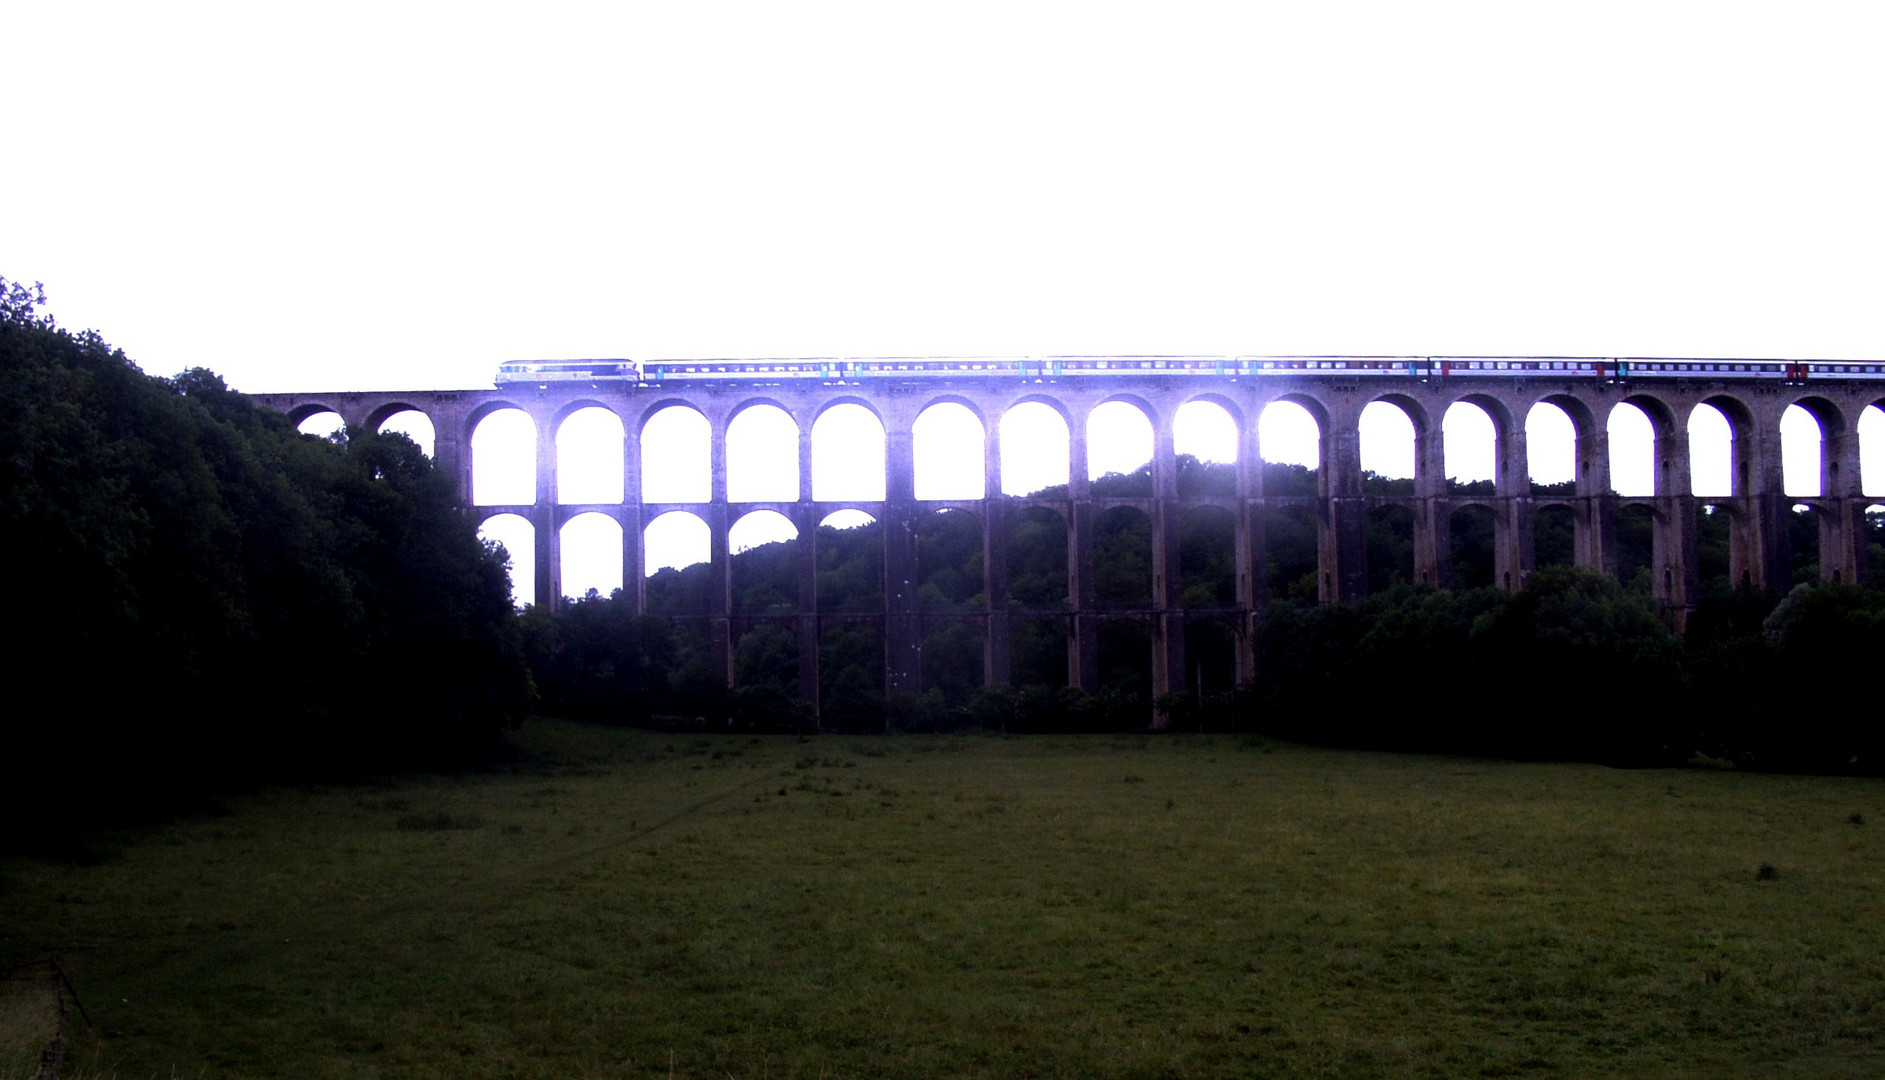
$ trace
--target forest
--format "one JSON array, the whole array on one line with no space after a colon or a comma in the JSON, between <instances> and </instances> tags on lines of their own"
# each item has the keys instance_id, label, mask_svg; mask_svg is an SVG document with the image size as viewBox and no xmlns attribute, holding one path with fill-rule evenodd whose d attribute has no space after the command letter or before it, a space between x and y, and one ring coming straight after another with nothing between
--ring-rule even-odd
<instances>
[{"instance_id":1,"label":"forest","mask_svg":"<svg viewBox=\"0 0 1885 1080\"><path fill-rule=\"evenodd\" d=\"M12 706L0 739L7 772L5 821L86 823L163 812L211 792L271 781L340 777L387 769L435 768L489 758L503 730L521 720L532 698L502 553L479 542L449 480L404 436L351 432L344 444L300 435L286 417L258 408L206 370L151 378L93 333L70 333L40 313L44 292L0 279L0 534L25 630L6 651Z\"/></svg>"}]
</instances>

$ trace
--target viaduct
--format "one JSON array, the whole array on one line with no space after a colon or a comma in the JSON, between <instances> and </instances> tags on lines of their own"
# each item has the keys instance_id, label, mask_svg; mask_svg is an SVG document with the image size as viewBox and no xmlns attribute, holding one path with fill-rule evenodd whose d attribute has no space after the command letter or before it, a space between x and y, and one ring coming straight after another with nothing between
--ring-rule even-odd
<instances>
[{"instance_id":1,"label":"viaduct","mask_svg":"<svg viewBox=\"0 0 1885 1080\"><path fill-rule=\"evenodd\" d=\"M941 619L971 620L983 629L985 683L1008 682L1010 610L1005 581L1005 531L1014 516L1035 505L1053 509L1068 531L1067 642L1069 686L1098 689L1100 626L1130 619L1150 628L1154 693L1183 688L1186 626L1197 619L1221 621L1235 634L1237 678L1251 674L1251 622L1265 603L1265 520L1270 510L1291 507L1315 520L1321 600L1353 600L1367 591L1365 524L1370 509L1399 504L1412 514L1416 578L1446 586L1451 515L1468 506L1485 507L1495 526L1494 582L1516 590L1532 569L1534 517L1549 507L1564 507L1575 521L1575 563L1616 573L1618 515L1640 505L1653 517L1655 595L1678 623L1698 598L1697 513L1704 504L1730 516L1730 573L1734 582L1783 588L1790 582L1786 516L1801 503L1819 518L1821 577L1857 582L1864 568L1867 499L1861 495L1857 419L1866 406L1885 405L1885 382L1848 378L1787 380L1733 376L1605 379L1591 377L1367 376L1333 371L1241 376L1130 373L1041 379L915 378L862 383L766 381L763 376L682 382L558 382L461 391L259 394L254 399L297 420L332 410L351 427L375 429L394 413L416 409L435 425L435 460L472 503L471 435L480 421L502 409L521 409L536 425L537 496L534 504L479 506L481 516L516 513L534 525L536 597L560 602L560 527L580 513L600 512L621 523L626 592L643 611L642 530L660 513L685 509L708 525L714 587L706 616L717 660L731 679L731 642L768 620L797 632L802 694L817 702L820 621L864 618L882 629L885 691L893 695L919 686L922 634ZM881 502L822 502L812 499L812 425L822 411L841 403L862 404L886 430L885 497ZM779 512L798 529L798 611L757 615L732 612L728 529L744 515L761 509ZM814 544L820 520L851 507L883 523L884 604L871 614L819 614ZM946 508L968 510L979 521L984 547L983 610L943 614L923 611L916 592L916 534L922 516ZM730 502L727 484L727 431L741 410L764 403L782 409L798 424L799 498L789 502ZM967 406L982 422L986 498L968 501L917 500L912 426L925 408L943 401ZM710 424L711 495L707 503L663 504L643 501L640 431L656 412L676 404L697 410ZM1048 499L1000 495L1000 417L1025 402L1043 402L1064 417L1070 436L1070 483L1065 497ZM612 411L624 424L625 493L619 504L564 504L557 495L556 432L566 417L593 405ZM1143 411L1155 432L1150 498L1096 498L1088 478L1088 416L1107 401L1126 401ZM1127 609L1096 603L1093 566L1095 518L1116 506L1133 507L1151 522L1151 606ZM1235 494L1182 494L1177 483L1173 417L1189 401L1212 401L1227 411L1239 431ZM1266 495L1257 451L1256 420L1276 400L1301 404L1321 428L1318 495ZM1234 521L1235 604L1187 607L1178 586L1178 522L1203 507L1217 507ZM1359 414L1375 400L1396 405L1413 421L1416 464L1413 495L1387 496L1363 493ZM1494 422L1495 493L1471 496L1451 490L1442 471L1440 418L1455 401L1478 405ZM1528 476L1524 418L1541 401L1563 409L1575 429L1575 479L1570 494L1535 494ZM1641 408L1654 429L1653 495L1613 494L1606 420L1622 402ZM1692 496L1687 418L1702 403L1718 408L1731 425L1731 494L1721 498ZM1810 411L1822 430L1821 495L1804 498L1783 493L1779 422L1791 404Z\"/></svg>"}]
</instances>

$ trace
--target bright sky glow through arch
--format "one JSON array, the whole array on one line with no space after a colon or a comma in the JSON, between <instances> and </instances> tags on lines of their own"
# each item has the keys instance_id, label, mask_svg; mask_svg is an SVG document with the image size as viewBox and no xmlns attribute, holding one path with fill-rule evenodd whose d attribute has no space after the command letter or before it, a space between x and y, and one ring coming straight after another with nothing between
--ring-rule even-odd
<instances>
[{"instance_id":1,"label":"bright sky glow through arch","mask_svg":"<svg viewBox=\"0 0 1885 1080\"><path fill-rule=\"evenodd\" d=\"M611 410L593 406L578 410L566 418L557 429L556 440L558 491L559 503L570 504L620 503L624 494L624 425Z\"/></svg>"},{"instance_id":2,"label":"bright sky glow through arch","mask_svg":"<svg viewBox=\"0 0 1885 1080\"><path fill-rule=\"evenodd\" d=\"M1822 435L1818 420L1800 405L1790 405L1783 413L1780 423L1784 493L1791 496L1811 497L1821 495Z\"/></svg>"},{"instance_id":3,"label":"bright sky glow through arch","mask_svg":"<svg viewBox=\"0 0 1885 1080\"><path fill-rule=\"evenodd\" d=\"M877 416L861 404L841 403L825 410L812 425L812 478L813 498L817 500L875 501L885 498L885 432Z\"/></svg>"},{"instance_id":4,"label":"bright sky glow through arch","mask_svg":"<svg viewBox=\"0 0 1885 1080\"><path fill-rule=\"evenodd\" d=\"M1121 401L1107 401L1095 407L1089 417L1087 447L1089 481L1111 473L1129 474L1151 461L1153 449L1153 430L1149 419L1137 406Z\"/></svg>"},{"instance_id":5,"label":"bright sky glow through arch","mask_svg":"<svg viewBox=\"0 0 1885 1080\"><path fill-rule=\"evenodd\" d=\"M1287 401L1276 401L1266 406L1258 420L1259 451L1263 461L1275 464L1297 464L1312 469L1319 468L1319 429L1313 416L1301 405Z\"/></svg>"},{"instance_id":6,"label":"bright sky glow through arch","mask_svg":"<svg viewBox=\"0 0 1885 1080\"><path fill-rule=\"evenodd\" d=\"M1527 464L1530 480L1540 484L1556 484L1574 480L1576 471L1575 426L1562 408L1548 402L1540 402L1533 405L1525 417Z\"/></svg>"},{"instance_id":7,"label":"bright sky glow through arch","mask_svg":"<svg viewBox=\"0 0 1885 1080\"><path fill-rule=\"evenodd\" d=\"M578 515L564 525L561 532L562 592L568 597L582 597L592 589L605 598L624 586L623 559L623 532L619 523L605 514L590 512Z\"/></svg>"},{"instance_id":8,"label":"bright sky glow through arch","mask_svg":"<svg viewBox=\"0 0 1885 1080\"><path fill-rule=\"evenodd\" d=\"M1192 401L1180 406L1174 417L1174 453L1181 455L1188 454L1203 462L1230 464L1237 460L1239 440L1236 422L1222 406L1210 401Z\"/></svg>"},{"instance_id":9,"label":"bright sky glow through arch","mask_svg":"<svg viewBox=\"0 0 1885 1080\"><path fill-rule=\"evenodd\" d=\"M430 458L434 456L436 435L433 423L424 413L410 409L400 411L388 417L380 424L379 431L383 433L396 433L406 435Z\"/></svg>"},{"instance_id":10,"label":"bright sky glow through arch","mask_svg":"<svg viewBox=\"0 0 1885 1080\"><path fill-rule=\"evenodd\" d=\"M521 409L507 408L492 413L481 419L471 434L473 485L472 501L478 505L524 505L534 503L536 498L535 424Z\"/></svg>"},{"instance_id":11,"label":"bright sky glow through arch","mask_svg":"<svg viewBox=\"0 0 1885 1080\"><path fill-rule=\"evenodd\" d=\"M1691 452L1691 493L1698 496L1721 497L1731 495L1731 472L1729 451L1732 437L1732 429L1725 416L1713 406L1702 403L1694 408L1688 420L1688 439Z\"/></svg>"},{"instance_id":12,"label":"bright sky glow through arch","mask_svg":"<svg viewBox=\"0 0 1885 1080\"><path fill-rule=\"evenodd\" d=\"M1055 409L1041 402L1024 402L1008 410L1000 420L1001 461L1000 470L1002 493L1009 495L1026 495L1050 487L1068 484L1070 479L1070 431L1063 417Z\"/></svg>"},{"instance_id":13,"label":"bright sky glow through arch","mask_svg":"<svg viewBox=\"0 0 1885 1080\"><path fill-rule=\"evenodd\" d=\"M534 531L529 521L519 515L506 513L492 516L481 523L478 533L480 538L497 544L504 548L509 558L513 605L520 607L531 606L535 601L535 584Z\"/></svg>"},{"instance_id":14,"label":"bright sky glow through arch","mask_svg":"<svg viewBox=\"0 0 1885 1080\"><path fill-rule=\"evenodd\" d=\"M1377 401L1364 406L1359 418L1361 468L1386 478L1409 478L1415 475L1416 467L1414 441L1416 432L1412 421L1400 407L1387 402Z\"/></svg>"},{"instance_id":15,"label":"bright sky glow through arch","mask_svg":"<svg viewBox=\"0 0 1885 1080\"><path fill-rule=\"evenodd\" d=\"M1609 459L1612 489L1618 494L1628 496L1649 496L1654 494L1655 458L1654 425L1641 409L1629 403L1618 403L1605 421L1609 445Z\"/></svg>"},{"instance_id":16,"label":"bright sky glow through arch","mask_svg":"<svg viewBox=\"0 0 1885 1080\"><path fill-rule=\"evenodd\" d=\"M1480 406L1464 401L1455 401L1447 410L1442 419L1443 455L1443 471L1448 479L1463 482L1496 480L1496 428L1490 416Z\"/></svg>"}]
</instances>

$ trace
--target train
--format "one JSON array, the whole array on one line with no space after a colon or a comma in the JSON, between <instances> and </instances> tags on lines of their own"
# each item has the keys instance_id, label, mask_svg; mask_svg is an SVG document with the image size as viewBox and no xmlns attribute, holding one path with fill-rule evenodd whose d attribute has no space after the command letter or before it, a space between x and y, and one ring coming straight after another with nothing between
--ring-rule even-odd
<instances>
[{"instance_id":1,"label":"train","mask_svg":"<svg viewBox=\"0 0 1885 1080\"><path fill-rule=\"evenodd\" d=\"M1035 380L1133 376L1197 376L1242 377L1338 373L1359 378L1583 378L1614 382L1638 378L1766 380L1797 383L1820 379L1885 380L1885 362L1702 358L1409 356L1035 356L1027 357L958 357L635 360L621 359L512 362L498 367L497 386L579 382L655 384L670 382L709 381L858 383L920 379L990 379Z\"/></svg>"}]
</instances>

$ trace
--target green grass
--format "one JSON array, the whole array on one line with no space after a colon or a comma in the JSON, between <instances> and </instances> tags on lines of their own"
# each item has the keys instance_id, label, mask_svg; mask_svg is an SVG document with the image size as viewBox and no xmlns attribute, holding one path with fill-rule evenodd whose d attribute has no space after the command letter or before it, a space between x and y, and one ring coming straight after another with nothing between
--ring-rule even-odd
<instances>
[{"instance_id":1,"label":"green grass","mask_svg":"<svg viewBox=\"0 0 1885 1080\"><path fill-rule=\"evenodd\" d=\"M506 773L260 795L211 816L122 837L120 855L94 867L13 862L0 871L0 963L58 955L105 1036L76 1035L68 1059L82 1076L330 1077L1873 1076L1885 1068L1885 843L1879 782L1334 753L1231 737L763 739L655 735L535 721L523 733L534 763Z\"/></svg>"}]
</instances>

